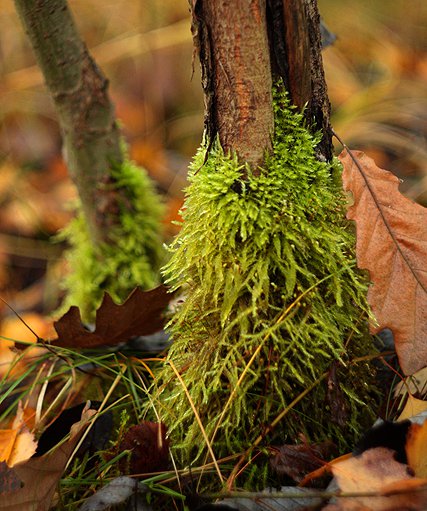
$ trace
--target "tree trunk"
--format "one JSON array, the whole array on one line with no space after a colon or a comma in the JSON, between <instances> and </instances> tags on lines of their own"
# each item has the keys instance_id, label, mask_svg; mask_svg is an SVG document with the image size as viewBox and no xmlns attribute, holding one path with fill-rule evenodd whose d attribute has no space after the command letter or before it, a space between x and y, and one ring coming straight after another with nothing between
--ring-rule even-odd
<instances>
[{"instance_id":1,"label":"tree trunk","mask_svg":"<svg viewBox=\"0 0 427 511\"><path fill-rule=\"evenodd\" d=\"M344 427L350 436L362 425L356 404L351 401L358 383L368 381L364 367L356 377L352 363L339 364L339 377L346 385L340 399L341 410L352 410L344 426L338 423L333 407L325 405L330 391L324 381L336 361L357 359L370 351L370 339L354 329L367 309L364 280L354 269L354 240L346 225L342 188L330 160L332 156L328 103L321 61L319 20L315 0L193 0L193 33L199 51L206 102L207 156L199 151L193 162L182 214L183 226L171 249L171 259L164 268L165 279L186 296L168 324L172 341L163 370L156 377L161 421L168 425L178 459L186 466L244 451L229 477L227 487L231 488L238 473L240 486L255 483L264 488L266 471L254 451L258 446L295 442L302 430L308 441L345 438ZM312 133L322 129L322 138L317 147ZM214 144L217 134L222 147ZM314 408L320 412L310 420ZM280 86L289 92L285 99ZM343 374L341 367L353 368ZM300 111L295 112L291 100Z\"/></svg>"},{"instance_id":2,"label":"tree trunk","mask_svg":"<svg viewBox=\"0 0 427 511\"><path fill-rule=\"evenodd\" d=\"M271 139L273 132L272 88L266 18L266 0L234 0L231 5L229 2L205 1L200 0L195 3L193 14L193 32L197 39L196 43L199 49L202 69L202 82L205 95L206 110L205 127L209 138L213 140L217 133L225 153L231 150L236 152L241 160L255 167L263 161L266 150L271 149Z\"/></svg>"},{"instance_id":3,"label":"tree trunk","mask_svg":"<svg viewBox=\"0 0 427 511\"><path fill-rule=\"evenodd\" d=\"M95 244L108 241L110 228L117 222L118 202L118 191L112 192L108 185L112 183L111 171L112 165L120 165L122 161L119 131L115 120L113 107L108 94L108 82L91 57L77 30L66 0L15 0L16 9L32 44L36 57L56 106L63 134L64 146L64 155L70 174L77 187L91 237Z\"/></svg>"},{"instance_id":4,"label":"tree trunk","mask_svg":"<svg viewBox=\"0 0 427 511\"><path fill-rule=\"evenodd\" d=\"M218 133L224 151L234 150L243 161L255 167L262 162L265 152L271 149L271 140L273 129L273 112L271 90L273 81L281 76L293 103L300 109L304 111L308 126L313 132L321 131L322 139L318 146L319 159L330 161L332 157L332 147L329 121L330 109L322 64L321 51L320 21L316 0L243 0L223 1L193 0L193 33L202 68L202 78L206 107L205 127L210 143Z\"/></svg>"}]
</instances>

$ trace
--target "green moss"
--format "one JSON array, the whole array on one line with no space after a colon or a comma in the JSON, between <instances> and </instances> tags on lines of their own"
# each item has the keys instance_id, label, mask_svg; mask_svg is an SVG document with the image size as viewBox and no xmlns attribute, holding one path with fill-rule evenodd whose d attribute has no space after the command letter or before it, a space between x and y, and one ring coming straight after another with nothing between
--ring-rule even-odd
<instances>
[{"instance_id":1,"label":"green moss","mask_svg":"<svg viewBox=\"0 0 427 511\"><path fill-rule=\"evenodd\" d=\"M85 320L90 321L94 319L94 314L101 302L104 291L108 292L116 302L122 302L135 287L151 288L159 283L159 269L165 261L165 252L162 244L161 227L161 220L164 208L162 202L145 170L126 159L122 165L113 168L112 175L114 182L112 189L120 189L125 192L126 203L122 206L117 224L110 234L110 243L96 246L92 243L84 217L79 204L76 209L76 216L61 233L59 237L68 241L71 247L66 254L70 272L63 283L67 293L60 312L64 312L72 305L78 305Z\"/></svg>"},{"instance_id":2,"label":"green moss","mask_svg":"<svg viewBox=\"0 0 427 511\"><path fill-rule=\"evenodd\" d=\"M169 362L177 368L210 438L218 427L212 447L217 457L240 452L252 445L254 441L294 398L313 384L313 390L279 423L263 444L297 441L301 432L310 440L333 438L342 448L352 442L358 430L372 416L360 404L370 399L371 370L367 364L350 364L353 358L373 351L366 330L367 305L366 297L367 281L355 268L354 235L345 218L345 201L341 188L339 162L321 163L315 156L316 138L304 127L302 117L291 108L285 95L275 92L275 131L272 154L266 156L264 168L256 176L233 155L225 155L217 142L204 166L204 150L199 151L192 164L184 208L182 231L171 246L172 258L164 269L166 281L177 289L185 290L185 299L169 324L173 339L166 363L157 376L157 412L169 428L177 458L183 463L203 461L207 448L189 401ZM322 375L337 360L338 376L343 384L343 406L348 406L349 414L346 426L337 425L326 399L327 385ZM231 395L231 404L223 411Z\"/></svg>"}]
</instances>

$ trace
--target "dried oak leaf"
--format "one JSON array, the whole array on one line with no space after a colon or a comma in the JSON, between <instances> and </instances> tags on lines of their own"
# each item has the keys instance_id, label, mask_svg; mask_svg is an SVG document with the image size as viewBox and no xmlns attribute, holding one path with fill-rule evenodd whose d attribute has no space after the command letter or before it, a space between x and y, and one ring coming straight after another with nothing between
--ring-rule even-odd
<instances>
[{"instance_id":1,"label":"dried oak leaf","mask_svg":"<svg viewBox=\"0 0 427 511\"><path fill-rule=\"evenodd\" d=\"M3 490L0 506L0 511L48 511L58 483L71 456L89 420L96 412L87 408L83 411L81 420L72 426L69 440L61 445L49 454L36 458L32 458L24 462L16 464L10 471L1 471L0 476L0 486ZM22 487L18 486L17 481L21 482ZM10 491L6 490L10 484Z\"/></svg>"},{"instance_id":2,"label":"dried oak leaf","mask_svg":"<svg viewBox=\"0 0 427 511\"><path fill-rule=\"evenodd\" d=\"M374 511L423 510L427 504L427 491L421 492L417 490L426 485L427 480L413 477L411 471L407 465L395 461L393 451L382 446L364 451L360 456L354 456L331 466L341 493L373 493L372 495L339 499L337 503L328 505L323 511Z\"/></svg>"},{"instance_id":3,"label":"dried oak leaf","mask_svg":"<svg viewBox=\"0 0 427 511\"><path fill-rule=\"evenodd\" d=\"M427 209L404 197L398 190L399 180L392 173L377 167L373 160L360 151L351 151L352 157L346 149L339 157L344 167L343 176L344 189L352 193L355 203L348 209L347 218L356 221L357 235L357 262L360 269L368 269L372 283L368 293L368 299L377 322L372 328L372 333L377 333L387 327L393 331L397 353L402 370L407 374L411 374L427 365Z\"/></svg>"},{"instance_id":4,"label":"dried oak leaf","mask_svg":"<svg viewBox=\"0 0 427 511\"><path fill-rule=\"evenodd\" d=\"M109 294L105 293L102 303L96 313L95 329L92 333L82 325L79 307L73 306L53 325L59 337L50 342L63 347L74 348L84 348L88 349L108 345L114 345L127 341L133 336L151 334L161 329L164 323L163 312L173 297L166 286L161 285L149 291L143 291L138 288L133 291L122 305L115 304Z\"/></svg>"}]
</instances>

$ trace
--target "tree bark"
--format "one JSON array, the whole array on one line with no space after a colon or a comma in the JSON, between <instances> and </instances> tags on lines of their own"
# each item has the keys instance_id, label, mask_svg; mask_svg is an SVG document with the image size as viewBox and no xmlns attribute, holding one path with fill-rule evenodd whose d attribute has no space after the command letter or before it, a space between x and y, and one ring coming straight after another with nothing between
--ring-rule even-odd
<instances>
[{"instance_id":1,"label":"tree bark","mask_svg":"<svg viewBox=\"0 0 427 511\"><path fill-rule=\"evenodd\" d=\"M271 90L273 81L281 76L292 101L305 114L308 129L314 132L321 131L322 138L317 148L319 159L330 161L333 155L330 125L330 108L322 63L321 46L320 19L316 0L193 0L193 34L202 69L202 83L205 95L205 127L210 143L218 133L223 149L236 151L240 159L255 167L261 163L266 152L270 149L274 123Z\"/></svg>"},{"instance_id":2,"label":"tree bark","mask_svg":"<svg viewBox=\"0 0 427 511\"><path fill-rule=\"evenodd\" d=\"M211 143L217 134L225 152L235 151L241 160L248 163L255 169L264 159L265 151L272 148L271 140L273 133L272 84L266 18L266 0L235 0L231 1L205 0L194 0L193 5L193 33L200 58L202 70L202 83L205 95L205 128Z\"/></svg>"},{"instance_id":3,"label":"tree bark","mask_svg":"<svg viewBox=\"0 0 427 511\"><path fill-rule=\"evenodd\" d=\"M89 230L94 244L108 241L110 228L117 222L118 204L120 199L117 191L111 192L112 177L111 170L113 165L120 165L122 161L119 130L115 121L114 110L108 94L108 82L91 57L77 30L66 0L15 0L16 9L28 35L48 88L54 100L63 134L64 156L71 176L77 187Z\"/></svg>"}]
</instances>

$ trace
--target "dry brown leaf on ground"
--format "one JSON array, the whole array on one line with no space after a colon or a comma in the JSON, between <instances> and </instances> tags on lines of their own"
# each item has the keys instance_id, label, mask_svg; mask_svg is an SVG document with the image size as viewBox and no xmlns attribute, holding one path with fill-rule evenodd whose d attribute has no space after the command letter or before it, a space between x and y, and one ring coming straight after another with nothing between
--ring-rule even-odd
<instances>
[{"instance_id":1,"label":"dry brown leaf on ground","mask_svg":"<svg viewBox=\"0 0 427 511\"><path fill-rule=\"evenodd\" d=\"M30 458L36 452L37 444L33 433L31 433L26 422L25 412L21 402L19 404L17 413L10 429L0 429L0 462L6 462L9 467L13 467L14 465Z\"/></svg>"},{"instance_id":2,"label":"dry brown leaf on ground","mask_svg":"<svg viewBox=\"0 0 427 511\"><path fill-rule=\"evenodd\" d=\"M367 296L378 324L372 327L372 332L376 333L387 327L393 331L397 353L402 370L407 374L411 374L427 365L427 209L411 201L398 191L399 181L392 173L377 167L374 161L362 152L344 150L339 157L344 167L343 176L344 189L352 193L355 203L348 208L347 218L356 221L357 235L357 263L360 268L369 270L372 283Z\"/></svg>"},{"instance_id":3,"label":"dry brown leaf on ground","mask_svg":"<svg viewBox=\"0 0 427 511\"><path fill-rule=\"evenodd\" d=\"M412 424L408 432L405 447L408 463L415 475L420 478L427 478L427 420L422 425L415 423Z\"/></svg>"},{"instance_id":4,"label":"dry brown leaf on ground","mask_svg":"<svg viewBox=\"0 0 427 511\"><path fill-rule=\"evenodd\" d=\"M332 471L337 481L341 493L375 493L375 495L355 497L340 498L336 503L327 506L323 511L387 511L408 510L421 511L427 507L427 492L418 492L419 488L427 484L427 479L419 479L412 476L408 466L397 462L394 458L394 451L383 447L377 447L364 452L359 456L355 456L336 464L332 465Z\"/></svg>"},{"instance_id":5,"label":"dry brown leaf on ground","mask_svg":"<svg viewBox=\"0 0 427 511\"><path fill-rule=\"evenodd\" d=\"M406 402L404 407L397 420L402 421L410 418L423 412L427 411L427 401L416 398L411 394L408 394Z\"/></svg>"},{"instance_id":6,"label":"dry brown leaf on ground","mask_svg":"<svg viewBox=\"0 0 427 511\"><path fill-rule=\"evenodd\" d=\"M170 466L169 449L170 442L166 437L166 427L163 423L159 423L148 421L141 421L140 423L128 429L118 445L112 451L112 458L126 450L130 452L129 458L121 458L119 465L120 470L123 475L132 475L166 471Z\"/></svg>"},{"instance_id":7,"label":"dry brown leaf on ground","mask_svg":"<svg viewBox=\"0 0 427 511\"><path fill-rule=\"evenodd\" d=\"M74 306L53 325L59 337L51 342L62 347L75 348L91 348L108 345L115 345L129 340L132 336L147 335L152 334L161 329L164 323L164 311L173 297L173 293L169 293L166 286L161 285L149 291L143 291L137 287L122 305L115 304L110 296L106 293L96 314L95 327L94 333L89 331L82 325L79 308Z\"/></svg>"},{"instance_id":8,"label":"dry brown leaf on ground","mask_svg":"<svg viewBox=\"0 0 427 511\"><path fill-rule=\"evenodd\" d=\"M305 442L301 444L294 445L290 444L285 444L274 448L273 455L270 460L270 465L274 472L281 476L285 475L293 479L295 482L300 483L305 480L306 476L317 472L321 467L325 467L327 463L324 459L329 459L335 447L331 441L327 441L317 444L309 444Z\"/></svg>"},{"instance_id":9,"label":"dry brown leaf on ground","mask_svg":"<svg viewBox=\"0 0 427 511\"><path fill-rule=\"evenodd\" d=\"M50 507L58 482L84 430L88 425L88 420L97 412L86 408L83 412L81 420L72 426L69 440L58 447L49 454L20 463L11 468L2 466L0 472L0 491L1 495L0 506L0 511L47 511ZM20 489L17 481L22 483Z\"/></svg>"}]
</instances>

